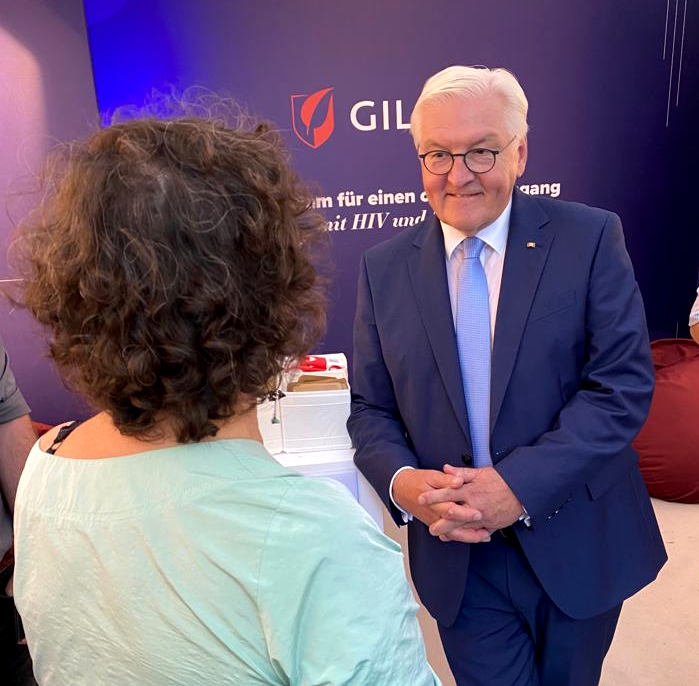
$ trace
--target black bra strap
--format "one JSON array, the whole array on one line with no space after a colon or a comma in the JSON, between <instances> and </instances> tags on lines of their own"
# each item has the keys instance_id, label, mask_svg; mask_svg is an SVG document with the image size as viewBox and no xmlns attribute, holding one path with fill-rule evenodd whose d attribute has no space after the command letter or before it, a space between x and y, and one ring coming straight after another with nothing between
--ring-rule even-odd
<instances>
[{"instance_id":1,"label":"black bra strap","mask_svg":"<svg viewBox=\"0 0 699 686\"><path fill-rule=\"evenodd\" d=\"M73 431L76 428L83 422L76 420L61 428L58 432L52 444L45 452L51 454L55 454L55 452L60 445Z\"/></svg>"}]
</instances>

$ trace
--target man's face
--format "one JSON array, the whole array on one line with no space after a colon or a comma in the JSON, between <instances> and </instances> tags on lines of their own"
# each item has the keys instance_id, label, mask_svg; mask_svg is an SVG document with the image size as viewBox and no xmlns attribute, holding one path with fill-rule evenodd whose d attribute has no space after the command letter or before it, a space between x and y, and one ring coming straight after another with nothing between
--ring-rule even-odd
<instances>
[{"instance_id":1,"label":"man's face","mask_svg":"<svg viewBox=\"0 0 699 686\"><path fill-rule=\"evenodd\" d=\"M482 174L475 174L466 167L461 157L455 158L452 170L447 175L434 175L421 165L423 185L430 205L439 219L468 235L472 235L494 221L503 211L509 201L516 179L524 173L527 157L527 140L518 138L496 157L495 165L490 171ZM502 150L512 138L505 126L502 97L496 93L489 93L481 97L424 105L419 118L419 154L441 149L453 153L464 153L475 148Z\"/></svg>"}]
</instances>

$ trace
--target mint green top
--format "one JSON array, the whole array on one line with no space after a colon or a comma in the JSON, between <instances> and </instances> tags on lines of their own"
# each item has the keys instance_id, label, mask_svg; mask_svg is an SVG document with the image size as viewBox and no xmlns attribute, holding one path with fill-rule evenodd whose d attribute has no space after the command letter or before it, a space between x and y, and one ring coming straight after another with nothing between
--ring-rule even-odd
<instances>
[{"instance_id":1,"label":"mint green top","mask_svg":"<svg viewBox=\"0 0 699 686\"><path fill-rule=\"evenodd\" d=\"M223 440L175 447L109 459L79 460L50 455L34 445L21 480L15 510L16 571L14 584L17 606L22 616L38 682L43 686L256 686L260 684L311 686L433 686L440 683L428 665L399 546L381 533L344 487L330 480L305 478L279 465L258 442L246 440Z\"/></svg>"}]
</instances>

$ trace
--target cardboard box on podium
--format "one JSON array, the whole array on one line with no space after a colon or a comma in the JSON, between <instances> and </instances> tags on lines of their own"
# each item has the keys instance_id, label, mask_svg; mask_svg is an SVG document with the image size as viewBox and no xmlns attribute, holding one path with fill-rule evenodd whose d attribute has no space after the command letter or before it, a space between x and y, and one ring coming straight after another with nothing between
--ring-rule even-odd
<instances>
[{"instance_id":1,"label":"cardboard box on podium","mask_svg":"<svg viewBox=\"0 0 699 686\"><path fill-rule=\"evenodd\" d=\"M350 410L350 392L347 376L347 362L343 353L324 356L311 356L310 363L292 371L286 375L282 385L283 397L276 401L267 401L258 407L258 418L265 445L272 454L282 452L293 453L351 448L351 440L347 432L346 425ZM275 403L278 423L272 423L275 416Z\"/></svg>"}]
</instances>

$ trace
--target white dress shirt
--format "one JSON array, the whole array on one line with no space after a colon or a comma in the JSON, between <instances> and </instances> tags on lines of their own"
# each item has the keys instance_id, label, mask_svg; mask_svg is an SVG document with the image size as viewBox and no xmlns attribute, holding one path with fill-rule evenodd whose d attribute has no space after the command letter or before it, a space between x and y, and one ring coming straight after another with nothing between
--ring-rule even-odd
<instances>
[{"instance_id":1,"label":"white dress shirt","mask_svg":"<svg viewBox=\"0 0 699 686\"><path fill-rule=\"evenodd\" d=\"M690 327L698 323L699 323L699 287L697 290L697 297L693 305L689 318L689 325Z\"/></svg>"},{"instance_id":2,"label":"white dress shirt","mask_svg":"<svg viewBox=\"0 0 699 686\"><path fill-rule=\"evenodd\" d=\"M485 244L479 256L484 269L488 286L491 336L491 348L493 342L496 320L510 220L512 200L496 220L479 231L477 235ZM463 261L463 251L456 249L467 236L463 232L440 221L444 238L445 252L445 265L448 283L453 322L455 322L458 302L458 285L460 272ZM396 471L390 483L389 494L392 502L402 513L404 522L412 520L412 515L404 511L393 499L393 484L397 475L405 469L413 469L407 465Z\"/></svg>"}]
</instances>

